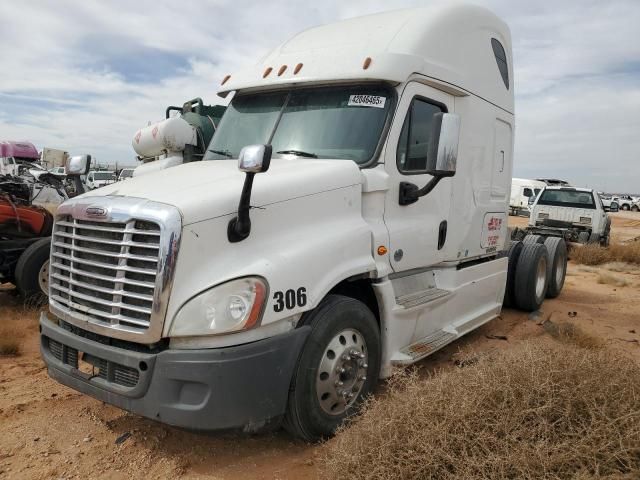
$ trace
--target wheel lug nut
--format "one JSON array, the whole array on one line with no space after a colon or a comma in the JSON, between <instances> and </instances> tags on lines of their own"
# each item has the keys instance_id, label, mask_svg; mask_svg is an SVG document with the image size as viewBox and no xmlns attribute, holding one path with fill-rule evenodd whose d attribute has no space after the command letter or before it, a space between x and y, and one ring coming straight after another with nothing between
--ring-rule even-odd
<instances>
[{"instance_id":1,"label":"wheel lug nut","mask_svg":"<svg viewBox=\"0 0 640 480\"><path fill-rule=\"evenodd\" d=\"M360 366L365 369L368 368L368 364L366 363L364 363Z\"/></svg>"},{"instance_id":2,"label":"wheel lug nut","mask_svg":"<svg viewBox=\"0 0 640 480\"><path fill-rule=\"evenodd\" d=\"M358 355L360 359L364 359L365 357L364 353L359 353L359 355Z\"/></svg>"},{"instance_id":3,"label":"wheel lug nut","mask_svg":"<svg viewBox=\"0 0 640 480\"><path fill-rule=\"evenodd\" d=\"M364 381L366 381L367 377L364 375L363 375L359 377L359 380Z\"/></svg>"},{"instance_id":4,"label":"wheel lug nut","mask_svg":"<svg viewBox=\"0 0 640 480\"><path fill-rule=\"evenodd\" d=\"M343 386L343 382L338 380L338 381L335 382L335 385L339 387L342 386Z\"/></svg>"}]
</instances>

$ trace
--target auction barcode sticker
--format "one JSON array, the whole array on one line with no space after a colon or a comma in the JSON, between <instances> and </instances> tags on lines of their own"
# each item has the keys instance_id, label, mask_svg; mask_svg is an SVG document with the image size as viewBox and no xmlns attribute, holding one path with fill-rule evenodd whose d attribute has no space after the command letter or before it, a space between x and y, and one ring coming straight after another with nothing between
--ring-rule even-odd
<instances>
[{"instance_id":1,"label":"auction barcode sticker","mask_svg":"<svg viewBox=\"0 0 640 480\"><path fill-rule=\"evenodd\" d=\"M369 95L351 95L348 102L348 106L359 106L380 108L384 108L386 100L386 97Z\"/></svg>"}]
</instances>

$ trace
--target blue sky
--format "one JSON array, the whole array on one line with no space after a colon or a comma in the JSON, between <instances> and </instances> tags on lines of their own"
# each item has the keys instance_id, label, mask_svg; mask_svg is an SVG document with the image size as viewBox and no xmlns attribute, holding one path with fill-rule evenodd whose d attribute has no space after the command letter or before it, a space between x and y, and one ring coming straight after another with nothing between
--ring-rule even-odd
<instances>
[{"instance_id":1,"label":"blue sky","mask_svg":"<svg viewBox=\"0 0 640 480\"><path fill-rule=\"evenodd\" d=\"M222 76L250 64L296 32L311 26L369 13L430 3L404 0L298 2L273 0L268 2L214 0L85 2L35 0L28 2L1 2L0 11L3 27L0 31L0 139L27 139L42 147L64 148L74 154L90 153L101 162L134 163L131 139L139 127L163 117L165 107L200 95L208 103L222 102L215 92ZM513 35L516 99L515 177L564 177L572 182L604 190L640 192L640 2L636 0L591 1L587 0L537 1L484 0L475 2L489 7L509 23Z\"/></svg>"}]
</instances>

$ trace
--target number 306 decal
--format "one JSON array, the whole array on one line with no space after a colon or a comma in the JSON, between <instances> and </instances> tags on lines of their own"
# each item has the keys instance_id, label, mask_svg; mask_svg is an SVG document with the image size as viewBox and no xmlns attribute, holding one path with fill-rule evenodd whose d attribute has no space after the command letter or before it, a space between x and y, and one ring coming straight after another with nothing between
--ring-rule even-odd
<instances>
[{"instance_id":1,"label":"number 306 decal","mask_svg":"<svg viewBox=\"0 0 640 480\"><path fill-rule=\"evenodd\" d=\"M306 287L301 287L296 290L292 289L284 291L276 291L273 296L274 304L274 312L281 312L285 309L292 309L296 307L302 307L306 305L307 301Z\"/></svg>"}]
</instances>

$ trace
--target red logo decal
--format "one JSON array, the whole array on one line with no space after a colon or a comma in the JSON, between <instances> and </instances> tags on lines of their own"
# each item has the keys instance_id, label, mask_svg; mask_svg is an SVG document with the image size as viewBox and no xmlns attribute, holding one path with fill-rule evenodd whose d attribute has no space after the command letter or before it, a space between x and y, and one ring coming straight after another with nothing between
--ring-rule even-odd
<instances>
[{"instance_id":1,"label":"red logo decal","mask_svg":"<svg viewBox=\"0 0 640 480\"><path fill-rule=\"evenodd\" d=\"M138 131L134 138L137 144L139 144L139 143L141 136L141 131Z\"/></svg>"},{"instance_id":2,"label":"red logo decal","mask_svg":"<svg viewBox=\"0 0 640 480\"><path fill-rule=\"evenodd\" d=\"M499 230L501 228L502 220L502 219L494 217L492 217L488 223L488 230L491 231Z\"/></svg>"},{"instance_id":3,"label":"red logo decal","mask_svg":"<svg viewBox=\"0 0 640 480\"><path fill-rule=\"evenodd\" d=\"M157 124L152 131L152 135L154 139L156 138L158 131L158 129Z\"/></svg>"}]
</instances>

